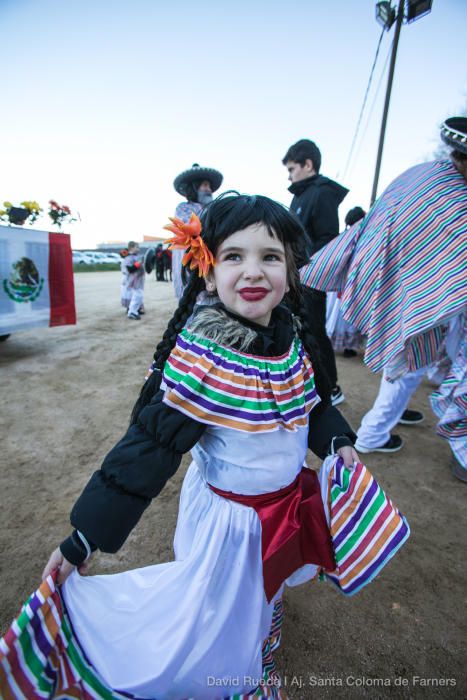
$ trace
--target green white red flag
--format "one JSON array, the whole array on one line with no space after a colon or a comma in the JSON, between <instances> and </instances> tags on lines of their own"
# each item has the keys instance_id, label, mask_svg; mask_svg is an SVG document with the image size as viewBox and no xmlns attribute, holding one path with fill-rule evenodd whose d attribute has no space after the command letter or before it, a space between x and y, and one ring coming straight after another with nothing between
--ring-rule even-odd
<instances>
[{"instance_id":1,"label":"green white red flag","mask_svg":"<svg viewBox=\"0 0 467 700\"><path fill-rule=\"evenodd\" d=\"M42 326L56 326L76 323L72 255L69 235L0 225L0 335L16 332Z\"/></svg>"}]
</instances>

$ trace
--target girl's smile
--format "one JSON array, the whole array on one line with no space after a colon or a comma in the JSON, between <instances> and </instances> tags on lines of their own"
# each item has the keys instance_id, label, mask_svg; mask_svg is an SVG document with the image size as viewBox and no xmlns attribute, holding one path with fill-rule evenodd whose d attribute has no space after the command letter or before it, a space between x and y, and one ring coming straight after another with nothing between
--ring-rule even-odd
<instances>
[{"instance_id":1,"label":"girl's smile","mask_svg":"<svg viewBox=\"0 0 467 700\"><path fill-rule=\"evenodd\" d=\"M268 325L272 311L281 301L284 295L288 291L286 262L284 246L275 235L271 236L265 224L258 223L236 232L223 241L217 250L215 267L208 276L208 282L216 288L219 297L227 308L238 315L262 325Z\"/></svg>"}]
</instances>

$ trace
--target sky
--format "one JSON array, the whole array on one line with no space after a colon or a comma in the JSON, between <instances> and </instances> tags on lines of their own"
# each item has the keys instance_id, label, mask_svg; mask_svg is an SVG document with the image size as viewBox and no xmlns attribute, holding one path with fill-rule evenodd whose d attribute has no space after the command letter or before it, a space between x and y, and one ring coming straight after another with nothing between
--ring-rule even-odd
<instances>
[{"instance_id":1,"label":"sky","mask_svg":"<svg viewBox=\"0 0 467 700\"><path fill-rule=\"evenodd\" d=\"M75 248L90 249L107 240L143 239L143 235L159 235L181 199L172 187L175 176L195 163L220 170L225 177L220 192L230 189L267 195L285 204L290 204L286 169L281 162L289 146L302 137L314 140L322 151L322 174L337 180L351 190L339 209L341 220L353 205L369 206L394 27L384 34L370 92L351 163L346 166L381 30L375 19L375 3L371 0L236 0L235 4L208 0L167 2L163 0L0 0L2 95L0 114L0 203L36 200L45 208L51 198L79 213L80 221L65 226ZM438 144L439 125L446 117L467 112L466 0L434 0L431 13L401 30L378 193L404 169L431 157ZM50 230L49 217L37 220L35 228Z\"/></svg>"}]
</instances>

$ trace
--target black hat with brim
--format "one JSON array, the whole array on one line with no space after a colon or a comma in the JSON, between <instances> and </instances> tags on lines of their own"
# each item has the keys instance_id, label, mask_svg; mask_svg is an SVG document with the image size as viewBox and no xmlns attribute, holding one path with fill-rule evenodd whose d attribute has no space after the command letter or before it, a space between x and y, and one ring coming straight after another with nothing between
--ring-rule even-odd
<instances>
[{"instance_id":1,"label":"black hat with brim","mask_svg":"<svg viewBox=\"0 0 467 700\"><path fill-rule=\"evenodd\" d=\"M194 182L206 180L210 181L212 192L218 190L222 183L223 179L223 175L215 169L202 167L195 163L191 168L183 172L176 177L173 184L176 191L184 197L186 194L186 186Z\"/></svg>"},{"instance_id":2,"label":"black hat with brim","mask_svg":"<svg viewBox=\"0 0 467 700\"><path fill-rule=\"evenodd\" d=\"M445 120L441 127L441 138L447 145L460 152L467 155L467 117L453 117Z\"/></svg>"},{"instance_id":3,"label":"black hat with brim","mask_svg":"<svg viewBox=\"0 0 467 700\"><path fill-rule=\"evenodd\" d=\"M154 248L148 248L144 256L144 268L146 273L149 274L153 271L155 264L156 256Z\"/></svg>"}]
</instances>

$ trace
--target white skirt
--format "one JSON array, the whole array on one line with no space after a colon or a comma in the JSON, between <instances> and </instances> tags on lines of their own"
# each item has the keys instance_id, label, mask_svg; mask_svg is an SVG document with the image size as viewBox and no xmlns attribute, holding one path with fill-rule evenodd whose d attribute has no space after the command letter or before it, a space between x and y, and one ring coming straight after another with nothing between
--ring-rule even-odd
<instances>
[{"instance_id":1,"label":"white skirt","mask_svg":"<svg viewBox=\"0 0 467 700\"><path fill-rule=\"evenodd\" d=\"M203 700L250 692L257 686L262 676L262 644L269 634L275 599L268 605L263 588L261 549L261 523L253 509L219 497L208 488L193 461L184 480L174 545L175 561L112 575L84 577L75 572L61 589L75 633L88 659L109 687L142 697L164 699L193 698ZM308 569L306 576L296 577L304 580L316 573Z\"/></svg>"}]
</instances>

